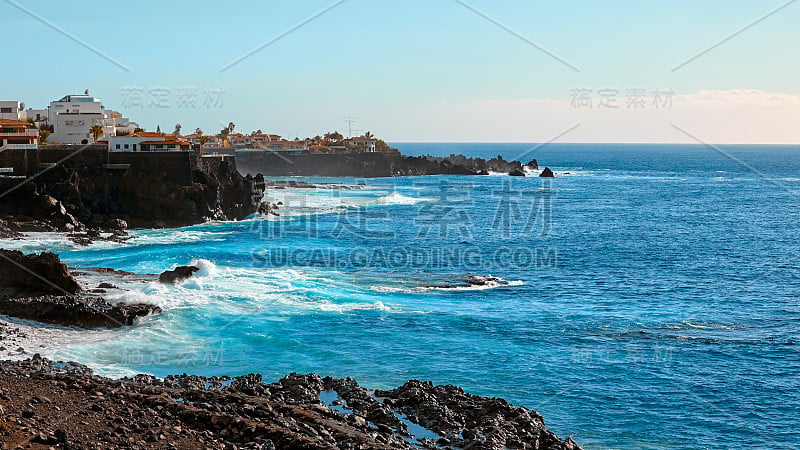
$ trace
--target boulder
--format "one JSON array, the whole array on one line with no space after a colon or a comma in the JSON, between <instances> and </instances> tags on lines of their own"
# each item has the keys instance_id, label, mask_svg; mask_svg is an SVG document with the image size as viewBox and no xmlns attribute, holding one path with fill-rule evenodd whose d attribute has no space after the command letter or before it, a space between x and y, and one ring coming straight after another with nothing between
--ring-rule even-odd
<instances>
[{"instance_id":1,"label":"boulder","mask_svg":"<svg viewBox=\"0 0 800 450\"><path fill-rule=\"evenodd\" d=\"M56 254L44 252L38 255L34 254L26 255L19 251L5 250L0 250L0 287L11 288L31 295L44 294L75 294L81 291L80 285L70 273L67 267Z\"/></svg>"},{"instance_id":2,"label":"boulder","mask_svg":"<svg viewBox=\"0 0 800 450\"><path fill-rule=\"evenodd\" d=\"M532 159L531 161L526 164L526 166L533 170L538 170L539 168L538 162L536 159Z\"/></svg>"},{"instance_id":3,"label":"boulder","mask_svg":"<svg viewBox=\"0 0 800 450\"><path fill-rule=\"evenodd\" d=\"M510 176L521 177L525 177L525 175L524 171L517 169L510 171L509 174Z\"/></svg>"},{"instance_id":4,"label":"boulder","mask_svg":"<svg viewBox=\"0 0 800 450\"><path fill-rule=\"evenodd\" d=\"M195 272L199 271L199 268L195 266L179 266L172 270L168 270L160 274L159 278L159 282L166 284L174 284L180 281L182 281L192 276Z\"/></svg>"}]
</instances>

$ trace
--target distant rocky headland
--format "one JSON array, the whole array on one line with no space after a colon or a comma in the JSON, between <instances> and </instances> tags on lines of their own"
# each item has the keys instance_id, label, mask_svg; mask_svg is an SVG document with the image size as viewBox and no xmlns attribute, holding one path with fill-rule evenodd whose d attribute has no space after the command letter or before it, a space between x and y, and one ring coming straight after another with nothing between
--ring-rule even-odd
<instances>
[{"instance_id":1,"label":"distant rocky headland","mask_svg":"<svg viewBox=\"0 0 800 450\"><path fill-rule=\"evenodd\" d=\"M526 164L518 161L505 160L501 156L488 160L480 158L470 158L455 154L445 157L423 156L407 156L397 153L376 153L298 154L283 154L267 151L236 152L238 166L242 173L250 175L261 174L265 176L308 176L369 178L403 176L448 175L486 175L492 172L525 177L525 167L536 170L540 167L535 159Z\"/></svg>"}]
</instances>

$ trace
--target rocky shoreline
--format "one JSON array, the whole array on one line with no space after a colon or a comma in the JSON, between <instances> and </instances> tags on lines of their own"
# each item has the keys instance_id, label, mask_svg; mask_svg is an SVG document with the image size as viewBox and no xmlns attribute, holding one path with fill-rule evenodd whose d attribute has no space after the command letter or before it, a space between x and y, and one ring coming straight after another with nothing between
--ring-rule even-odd
<instances>
[{"instance_id":1,"label":"rocky shoreline","mask_svg":"<svg viewBox=\"0 0 800 450\"><path fill-rule=\"evenodd\" d=\"M35 355L25 361L0 361L0 438L6 447L91 449L110 448L153 449L159 448L262 449L406 449L410 448L451 449L549 449L572 450L581 448L570 439L563 440L547 429L540 415L525 408L517 408L501 399L469 395L456 386L435 386L431 383L412 380L393 390L369 391L351 379L292 374L275 383L265 384L257 373L233 378L180 375L160 379L146 375L114 380L94 375L91 369L76 363L53 362Z\"/></svg>"},{"instance_id":2,"label":"rocky shoreline","mask_svg":"<svg viewBox=\"0 0 800 450\"><path fill-rule=\"evenodd\" d=\"M491 172L508 174L514 176L525 176L525 169L538 170L538 163L535 159L525 164L521 162L505 160L499 155L493 159L472 158L455 154L445 157L423 156L407 156L397 153L310 154L286 155L265 151L259 152L237 153L237 164L242 174L253 175L260 174L266 176L307 176L372 178L406 176L451 175L487 175ZM552 176L552 172L548 169L549 175L539 176Z\"/></svg>"},{"instance_id":3,"label":"rocky shoreline","mask_svg":"<svg viewBox=\"0 0 800 450\"><path fill-rule=\"evenodd\" d=\"M434 448L439 449L579 449L571 439L562 440L545 427L542 417L534 411L512 406L504 400L471 395L454 386L438 386L415 379L393 390L371 391L360 386L355 380L292 374L275 383L265 384L259 374L208 378L186 374L159 379L149 375L114 380L94 375L91 369L75 362L54 362L35 354L26 360L0 361L0 440L9 448L131 448L374 449ZM0 314L46 323L85 328L135 326L137 318L161 311L153 305L113 305L88 293L117 289L111 277L126 277L135 275L110 269L95 269L96 275L107 279L94 287L81 283L53 253L26 255L17 251L0 250ZM20 326L0 321L0 352L21 360L36 351L19 345L26 337ZM198 269L192 266L180 266L161 274L157 280L168 285L192 276ZM471 278L467 282L485 281Z\"/></svg>"},{"instance_id":4,"label":"rocky shoreline","mask_svg":"<svg viewBox=\"0 0 800 450\"><path fill-rule=\"evenodd\" d=\"M36 150L6 150L0 154L0 166L14 168L13 176L0 176L0 192L4 193L0 208L0 237L16 237L22 232L57 231L61 232L96 233L100 230L123 235L128 227L149 228L182 227L214 220L240 220L257 211L264 188L264 179L261 175L241 176L234 158L201 156L192 152L140 153L110 153L105 146L89 146L65 159L65 149L42 147Z\"/></svg>"},{"instance_id":5,"label":"rocky shoreline","mask_svg":"<svg viewBox=\"0 0 800 450\"><path fill-rule=\"evenodd\" d=\"M158 275L143 276L109 269L83 269L73 272L53 253L28 254L0 249L0 315L16 318L0 320L0 354L17 361L0 361L0 448L129 448L378 449L430 448L445 449L579 449L571 439L562 440L546 428L539 413L510 405L505 400L471 395L454 386L436 386L415 379L393 390L370 391L351 379L292 374L275 383L265 384L259 374L207 378L183 374L160 379L147 375L115 380L94 375L90 368L74 362L55 362L38 356L35 339L25 333L37 327L24 321L55 327L52 331L90 329L135 326L140 319L162 312L158 305L114 303L106 298L109 293L125 292L116 285L129 280L174 284L192 276L199 268L183 265ZM119 197L127 184L87 166L56 168L50 174L12 191L0 207L0 238L22 239L25 232L63 232L81 246L97 240L125 241L128 223L141 227L180 226L215 219L239 219L254 212L276 216L281 205L259 202L265 188L319 188L323 185L294 181L264 181L262 177L243 177L224 160L212 171L194 171L189 184L180 186L147 172L132 171L128 182L142 184L153 192L133 198ZM520 163L491 160L492 167L518 177L525 170ZM452 161L427 161L452 173L481 170L485 161L470 169L453 168ZM158 199L167 184L177 191ZM127 198L125 207L111 201L110 197ZM351 186L325 185L335 190L356 188ZM467 284L491 282L469 277ZM122 214L126 207L136 212ZM164 219L172 207L174 215Z\"/></svg>"}]
</instances>

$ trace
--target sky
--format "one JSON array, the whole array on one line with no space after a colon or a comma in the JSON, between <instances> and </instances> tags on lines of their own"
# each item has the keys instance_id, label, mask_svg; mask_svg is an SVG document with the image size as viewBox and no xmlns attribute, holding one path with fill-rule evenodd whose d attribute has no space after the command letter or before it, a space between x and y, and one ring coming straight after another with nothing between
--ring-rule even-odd
<instances>
[{"instance_id":1,"label":"sky","mask_svg":"<svg viewBox=\"0 0 800 450\"><path fill-rule=\"evenodd\" d=\"M680 0L664 1L602 0L497 1L481 0L314 0L245 2L168 1L113 2L90 0L80 2L0 0L0 22L6 38L4 70L0 74L0 100L18 100L33 108L44 108L53 100L88 89L110 109L117 110L148 129L172 130L179 122L184 132L199 128L213 134L232 121L241 133L260 129L290 138L319 135L333 130L356 135L368 131L391 142L561 142L800 143L800 27L800 0Z\"/></svg>"}]
</instances>

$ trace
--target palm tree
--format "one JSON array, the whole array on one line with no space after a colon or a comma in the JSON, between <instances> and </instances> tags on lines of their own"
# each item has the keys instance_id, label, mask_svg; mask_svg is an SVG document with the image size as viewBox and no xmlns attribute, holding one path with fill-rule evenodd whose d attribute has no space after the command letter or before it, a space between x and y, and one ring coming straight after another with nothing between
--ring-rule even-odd
<instances>
[{"instance_id":1,"label":"palm tree","mask_svg":"<svg viewBox=\"0 0 800 450\"><path fill-rule=\"evenodd\" d=\"M375 137L374 136L371 132L368 131L362 136L367 139L371 139Z\"/></svg>"},{"instance_id":2,"label":"palm tree","mask_svg":"<svg viewBox=\"0 0 800 450\"><path fill-rule=\"evenodd\" d=\"M95 124L90 127L90 132L94 138L94 142L96 143L98 139L103 133L103 126L99 125L100 124Z\"/></svg>"},{"instance_id":3,"label":"palm tree","mask_svg":"<svg viewBox=\"0 0 800 450\"><path fill-rule=\"evenodd\" d=\"M48 130L44 129L40 129L39 132L39 143L42 144L46 144L47 140L52 133Z\"/></svg>"},{"instance_id":4,"label":"palm tree","mask_svg":"<svg viewBox=\"0 0 800 450\"><path fill-rule=\"evenodd\" d=\"M198 138L200 145L200 152L203 153L203 148L209 139L209 136L201 135Z\"/></svg>"}]
</instances>

